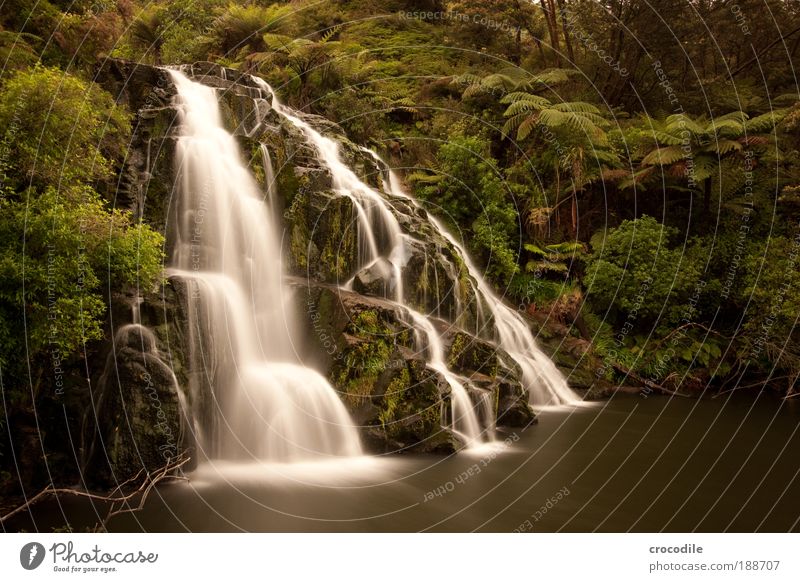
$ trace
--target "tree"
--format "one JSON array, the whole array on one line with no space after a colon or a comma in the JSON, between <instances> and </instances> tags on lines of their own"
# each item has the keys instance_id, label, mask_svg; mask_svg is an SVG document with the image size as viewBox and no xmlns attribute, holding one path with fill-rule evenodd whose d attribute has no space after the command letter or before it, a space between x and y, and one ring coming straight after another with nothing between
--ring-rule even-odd
<instances>
[{"instance_id":1,"label":"tree","mask_svg":"<svg viewBox=\"0 0 800 582\"><path fill-rule=\"evenodd\" d=\"M504 114L507 120L502 130L506 136L514 136L519 140L526 140L537 127L544 135L544 140L555 153L553 166L555 177L555 201L548 214L553 212L561 205L562 183L562 171L569 182L567 188L571 209L571 233L576 237L578 230L578 193L583 191L586 186L601 177L604 170L619 163L619 158L610 145L604 128L610 125L594 105L583 102L565 102L553 104L543 96L522 91L509 93L499 101L508 105Z\"/></svg>"},{"instance_id":2,"label":"tree","mask_svg":"<svg viewBox=\"0 0 800 582\"><path fill-rule=\"evenodd\" d=\"M60 361L71 359L84 344L101 338L105 310L104 291L123 291L134 285L148 292L161 274L163 238L145 225L134 224L129 213L107 209L94 186L109 179L116 161L121 159L129 130L127 114L115 105L112 98L96 86L54 69L38 67L18 73L7 81L0 93L0 121L7 131L3 143L10 153L2 164L3 180L0 190L0 240L5 241L0 256L0 364L7 373L3 377L23 382L25 363L30 363L35 396L43 369L41 359L48 350Z\"/></svg>"},{"instance_id":3,"label":"tree","mask_svg":"<svg viewBox=\"0 0 800 582\"><path fill-rule=\"evenodd\" d=\"M285 66L292 71L299 83L299 92L301 103L305 104L308 100L310 89L310 82L312 74L316 74L320 85L325 86L328 81L328 77L335 73L337 66L335 57L340 47L340 43L331 39L338 29L334 28L329 30L318 40L303 38L294 39L288 36L270 33L264 35L263 40L266 46L265 52L255 54L250 57L250 61L258 63L269 62L276 65Z\"/></svg>"},{"instance_id":4,"label":"tree","mask_svg":"<svg viewBox=\"0 0 800 582\"><path fill-rule=\"evenodd\" d=\"M596 234L592 241L592 253L589 258L585 282L590 302L598 309L609 312L620 319L633 313L638 325L649 326L660 320L669 325L678 323L703 272L703 256L700 241L692 241L685 249L674 245L679 230L664 225L648 215L637 219L624 221L616 228Z\"/></svg>"},{"instance_id":5,"label":"tree","mask_svg":"<svg viewBox=\"0 0 800 582\"><path fill-rule=\"evenodd\" d=\"M123 109L116 107L110 95L93 84L87 84L78 78L53 68L37 66L17 73L3 83L0 99L0 127L5 127L5 144L8 160L13 160L14 171L6 176L7 186L14 190L22 191L29 186L42 190L49 186L68 188L90 185L109 180L113 174L115 156L119 158L130 133L130 118Z\"/></svg>"},{"instance_id":6,"label":"tree","mask_svg":"<svg viewBox=\"0 0 800 582\"><path fill-rule=\"evenodd\" d=\"M152 61L156 64L162 64L162 49L164 41L165 24L163 20L161 11L157 10L153 10L148 12L144 12L137 16L130 27L129 35L133 46L151 55Z\"/></svg>"},{"instance_id":7,"label":"tree","mask_svg":"<svg viewBox=\"0 0 800 582\"><path fill-rule=\"evenodd\" d=\"M286 24L286 20L291 11L290 6L274 4L269 6L251 5L242 5L231 3L212 23L211 37L216 48L222 51L224 56L228 58L238 58L240 53L246 55L255 52L263 51L268 47L265 43L264 35L276 33L280 28Z\"/></svg>"},{"instance_id":8,"label":"tree","mask_svg":"<svg viewBox=\"0 0 800 582\"><path fill-rule=\"evenodd\" d=\"M694 118L683 113L672 115L661 121L644 117L642 122L646 128L644 132L648 139L639 169L623 180L621 187L628 187L665 176L685 180L690 190L703 189L703 212L709 215L712 190L712 181L725 159L744 155L746 150L774 150L770 133L779 122L788 114L788 110L777 110L752 118L740 110L708 120L703 117Z\"/></svg>"}]
</instances>

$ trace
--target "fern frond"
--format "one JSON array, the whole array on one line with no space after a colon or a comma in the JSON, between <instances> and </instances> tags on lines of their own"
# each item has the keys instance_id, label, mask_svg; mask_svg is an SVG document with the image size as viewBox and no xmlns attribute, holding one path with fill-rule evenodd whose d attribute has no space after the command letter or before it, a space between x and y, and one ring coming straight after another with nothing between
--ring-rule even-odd
<instances>
[{"instance_id":1,"label":"fern frond","mask_svg":"<svg viewBox=\"0 0 800 582\"><path fill-rule=\"evenodd\" d=\"M642 160L642 165L650 166L655 165L668 165L678 161L684 158L684 153L681 147L673 145L671 146L657 148L645 156Z\"/></svg>"},{"instance_id":2,"label":"fern frond","mask_svg":"<svg viewBox=\"0 0 800 582\"><path fill-rule=\"evenodd\" d=\"M740 151L743 149L742 144L738 141L727 139L722 139L715 143L714 151L720 155L723 155L735 150Z\"/></svg>"},{"instance_id":3,"label":"fern frond","mask_svg":"<svg viewBox=\"0 0 800 582\"><path fill-rule=\"evenodd\" d=\"M761 133L770 131L788 115L788 110L782 109L763 114L749 120L745 124L745 129L747 133Z\"/></svg>"},{"instance_id":4,"label":"fern frond","mask_svg":"<svg viewBox=\"0 0 800 582\"><path fill-rule=\"evenodd\" d=\"M526 92L521 92L517 91L509 93L502 98L501 97L500 103L505 104L514 104L521 102L529 103L543 107L550 106L550 101L545 97Z\"/></svg>"},{"instance_id":5,"label":"fern frond","mask_svg":"<svg viewBox=\"0 0 800 582\"><path fill-rule=\"evenodd\" d=\"M685 114L675 114L668 117L667 116L665 129L669 134L678 135L684 130L688 130L692 134L696 136L704 136L706 133L706 128L702 126Z\"/></svg>"},{"instance_id":6,"label":"fern frond","mask_svg":"<svg viewBox=\"0 0 800 582\"><path fill-rule=\"evenodd\" d=\"M595 114L599 116L600 112L598 108L589 103L583 102L560 102L562 103L553 104L550 108L560 111L565 112L584 113Z\"/></svg>"}]
</instances>

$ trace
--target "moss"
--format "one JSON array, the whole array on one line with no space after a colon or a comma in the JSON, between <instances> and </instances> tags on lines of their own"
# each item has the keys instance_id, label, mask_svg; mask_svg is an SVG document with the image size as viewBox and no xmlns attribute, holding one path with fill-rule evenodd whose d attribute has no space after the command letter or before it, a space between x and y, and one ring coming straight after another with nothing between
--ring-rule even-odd
<instances>
[{"instance_id":1,"label":"moss","mask_svg":"<svg viewBox=\"0 0 800 582\"><path fill-rule=\"evenodd\" d=\"M309 240L303 224L295 224L291 231L290 250L293 261L296 267L305 270L308 266L308 260Z\"/></svg>"},{"instance_id":2,"label":"moss","mask_svg":"<svg viewBox=\"0 0 800 582\"><path fill-rule=\"evenodd\" d=\"M348 200L338 200L327 206L326 219L322 233L324 239L319 246L321 247L321 266L327 278L333 281L340 280L350 275L353 237L351 233L345 234L349 221L344 218L344 208L350 208Z\"/></svg>"},{"instance_id":3,"label":"moss","mask_svg":"<svg viewBox=\"0 0 800 582\"><path fill-rule=\"evenodd\" d=\"M380 319L376 310L364 310L354 315L352 322L357 330L371 334L376 334L381 332L390 331L380 325Z\"/></svg>"},{"instance_id":4,"label":"moss","mask_svg":"<svg viewBox=\"0 0 800 582\"><path fill-rule=\"evenodd\" d=\"M346 349L341 368L335 376L335 382L345 393L345 399L348 404L357 406L369 400L380 376L386 369L395 348L391 330L379 317L375 310L365 310L356 314L348 325L347 333L358 338Z\"/></svg>"},{"instance_id":5,"label":"moss","mask_svg":"<svg viewBox=\"0 0 800 582\"><path fill-rule=\"evenodd\" d=\"M410 388L411 380L410 371L404 367L401 372L391 381L385 392L383 399L382 407L378 418L383 426L395 419L395 414L400 404L406 395L406 391Z\"/></svg>"},{"instance_id":6,"label":"moss","mask_svg":"<svg viewBox=\"0 0 800 582\"><path fill-rule=\"evenodd\" d=\"M452 343L448 360L448 366L451 368L455 367L468 345L468 340L466 335L461 333L457 333Z\"/></svg>"},{"instance_id":7,"label":"moss","mask_svg":"<svg viewBox=\"0 0 800 582\"><path fill-rule=\"evenodd\" d=\"M262 189L266 190L266 179L263 156L259 142L252 142L250 149L250 157L248 166L255 179Z\"/></svg>"},{"instance_id":8,"label":"moss","mask_svg":"<svg viewBox=\"0 0 800 582\"><path fill-rule=\"evenodd\" d=\"M464 371L478 371L489 376L496 376L498 372L498 360L494 348L489 344L479 340L469 334L457 332L452 342L448 357L448 365L452 368Z\"/></svg>"},{"instance_id":9,"label":"moss","mask_svg":"<svg viewBox=\"0 0 800 582\"><path fill-rule=\"evenodd\" d=\"M285 208L290 209L295 208L295 199L301 191L301 181L295 173L293 166L288 164L286 160L286 153L282 144L273 144L269 143L268 147L272 146L269 150L274 154L273 161L276 174L275 178L276 182L276 191L279 196L283 196L283 203Z\"/></svg>"}]
</instances>

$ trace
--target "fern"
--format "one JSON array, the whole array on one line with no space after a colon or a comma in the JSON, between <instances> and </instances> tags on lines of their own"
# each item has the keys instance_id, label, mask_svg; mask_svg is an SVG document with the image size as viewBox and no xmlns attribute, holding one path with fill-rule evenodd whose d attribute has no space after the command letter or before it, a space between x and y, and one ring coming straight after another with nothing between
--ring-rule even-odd
<instances>
[{"instance_id":1,"label":"fern","mask_svg":"<svg viewBox=\"0 0 800 582\"><path fill-rule=\"evenodd\" d=\"M644 157L641 162L643 166L662 165L669 165L685 158L684 150L679 146L673 145L671 146L657 148Z\"/></svg>"}]
</instances>

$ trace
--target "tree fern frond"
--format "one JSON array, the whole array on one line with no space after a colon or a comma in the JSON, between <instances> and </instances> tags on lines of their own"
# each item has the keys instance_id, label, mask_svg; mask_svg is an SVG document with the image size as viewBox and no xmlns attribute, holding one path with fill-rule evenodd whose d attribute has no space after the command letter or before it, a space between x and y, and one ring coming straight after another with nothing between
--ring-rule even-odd
<instances>
[{"instance_id":1,"label":"tree fern frond","mask_svg":"<svg viewBox=\"0 0 800 582\"><path fill-rule=\"evenodd\" d=\"M508 137L512 137L520 126L528 117L526 114L519 114L509 118L504 125L502 129L503 134Z\"/></svg>"},{"instance_id":2,"label":"tree fern frond","mask_svg":"<svg viewBox=\"0 0 800 582\"><path fill-rule=\"evenodd\" d=\"M501 98L500 103L505 104L514 104L518 102L525 102L535 104L541 107L549 106L550 102L547 98L526 92L511 92Z\"/></svg>"},{"instance_id":3,"label":"tree fern frond","mask_svg":"<svg viewBox=\"0 0 800 582\"><path fill-rule=\"evenodd\" d=\"M687 130L692 134L696 136L702 136L706 134L706 128L702 126L685 114L675 114L668 117L667 116L665 130L674 135L679 135L683 130Z\"/></svg>"},{"instance_id":4,"label":"tree fern frond","mask_svg":"<svg viewBox=\"0 0 800 582\"><path fill-rule=\"evenodd\" d=\"M325 43L329 41L336 33L338 33L342 26L340 23L336 25L331 27L326 32L322 34L320 41L321 43Z\"/></svg>"},{"instance_id":5,"label":"tree fern frond","mask_svg":"<svg viewBox=\"0 0 800 582\"><path fill-rule=\"evenodd\" d=\"M504 113L504 116L514 116L523 113L530 113L544 109L548 105L531 100L520 100L510 104Z\"/></svg>"},{"instance_id":6,"label":"tree fern frond","mask_svg":"<svg viewBox=\"0 0 800 582\"><path fill-rule=\"evenodd\" d=\"M743 111L734 111L728 113L721 116L715 117L712 121L720 122L730 120L732 120L742 124L749 119L749 115Z\"/></svg>"},{"instance_id":7,"label":"tree fern frond","mask_svg":"<svg viewBox=\"0 0 800 582\"><path fill-rule=\"evenodd\" d=\"M656 169L656 166L650 166L636 172L629 173L627 178L621 181L617 186L621 189L627 189L636 186L641 190L645 190L644 182L652 176Z\"/></svg>"},{"instance_id":8,"label":"tree fern frond","mask_svg":"<svg viewBox=\"0 0 800 582\"><path fill-rule=\"evenodd\" d=\"M788 115L788 110L782 109L766 113L753 118L749 120L745 123L745 129L747 133L761 133L770 131Z\"/></svg>"},{"instance_id":9,"label":"tree fern frond","mask_svg":"<svg viewBox=\"0 0 800 582\"><path fill-rule=\"evenodd\" d=\"M716 136L737 137L743 132L744 126L742 122L731 119L720 120L716 119L709 123L706 133L710 136Z\"/></svg>"},{"instance_id":10,"label":"tree fern frond","mask_svg":"<svg viewBox=\"0 0 800 582\"><path fill-rule=\"evenodd\" d=\"M517 131L517 139L524 140L533 130L538 124L539 120L538 116L532 115L524 119L520 125Z\"/></svg>"},{"instance_id":11,"label":"tree fern frond","mask_svg":"<svg viewBox=\"0 0 800 582\"><path fill-rule=\"evenodd\" d=\"M738 141L727 139L723 139L716 142L715 146L715 150L717 154L723 155L735 150L741 151L743 148L742 144Z\"/></svg>"},{"instance_id":12,"label":"tree fern frond","mask_svg":"<svg viewBox=\"0 0 800 582\"><path fill-rule=\"evenodd\" d=\"M650 166L655 165L669 165L684 158L684 153L681 147L673 145L654 149L642 159L642 165Z\"/></svg>"},{"instance_id":13,"label":"tree fern frond","mask_svg":"<svg viewBox=\"0 0 800 582\"><path fill-rule=\"evenodd\" d=\"M653 130L651 133L656 142L662 145L680 145L685 141L682 137L674 135L662 130Z\"/></svg>"},{"instance_id":14,"label":"tree fern frond","mask_svg":"<svg viewBox=\"0 0 800 582\"><path fill-rule=\"evenodd\" d=\"M560 102L562 103L553 104L551 108L559 111L568 112L581 113L600 114L599 109L590 103L582 102Z\"/></svg>"}]
</instances>

